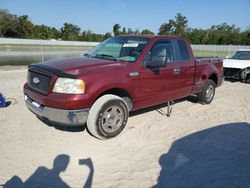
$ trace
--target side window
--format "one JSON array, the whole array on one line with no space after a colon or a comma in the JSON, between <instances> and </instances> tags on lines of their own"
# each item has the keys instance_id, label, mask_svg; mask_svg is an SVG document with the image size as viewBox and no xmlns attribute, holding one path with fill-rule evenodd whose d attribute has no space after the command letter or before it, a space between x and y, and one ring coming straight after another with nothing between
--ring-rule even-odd
<instances>
[{"instance_id":1,"label":"side window","mask_svg":"<svg viewBox=\"0 0 250 188\"><path fill-rule=\"evenodd\" d=\"M175 61L175 59L173 47L171 41L161 41L163 42L159 42L154 45L150 52L151 53L151 57L166 57L167 62L171 62Z\"/></svg>"},{"instance_id":2,"label":"side window","mask_svg":"<svg viewBox=\"0 0 250 188\"><path fill-rule=\"evenodd\" d=\"M186 44L183 40L177 40L177 43L179 51L177 58L178 61L183 61L190 60L189 52Z\"/></svg>"}]
</instances>

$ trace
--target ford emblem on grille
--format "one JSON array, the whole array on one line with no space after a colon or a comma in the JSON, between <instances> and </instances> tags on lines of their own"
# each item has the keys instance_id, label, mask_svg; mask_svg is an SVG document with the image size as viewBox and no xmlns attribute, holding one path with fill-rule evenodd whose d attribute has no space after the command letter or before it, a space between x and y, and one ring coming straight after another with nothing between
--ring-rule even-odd
<instances>
[{"instance_id":1,"label":"ford emblem on grille","mask_svg":"<svg viewBox=\"0 0 250 188\"><path fill-rule=\"evenodd\" d=\"M39 78L35 77L33 79L33 83L37 84L41 83L40 82Z\"/></svg>"}]
</instances>

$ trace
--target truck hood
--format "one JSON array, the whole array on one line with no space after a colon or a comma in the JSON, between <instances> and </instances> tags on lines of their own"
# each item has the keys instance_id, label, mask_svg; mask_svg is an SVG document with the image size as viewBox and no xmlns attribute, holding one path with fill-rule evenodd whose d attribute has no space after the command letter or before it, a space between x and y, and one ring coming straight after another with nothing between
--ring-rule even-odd
<instances>
[{"instance_id":1,"label":"truck hood","mask_svg":"<svg viewBox=\"0 0 250 188\"><path fill-rule=\"evenodd\" d=\"M243 60L229 59L225 59L223 62L223 67L228 68L233 68L244 69L248 67L250 67L250 60Z\"/></svg>"},{"instance_id":2,"label":"truck hood","mask_svg":"<svg viewBox=\"0 0 250 188\"><path fill-rule=\"evenodd\" d=\"M68 74L76 76L76 77L93 73L106 71L119 68L125 67L127 64L126 62L118 62L111 60L109 60L94 58L80 57L82 58L72 58L57 60L48 61L36 64L35 65L39 66L51 67L52 69L56 69Z\"/></svg>"}]
</instances>

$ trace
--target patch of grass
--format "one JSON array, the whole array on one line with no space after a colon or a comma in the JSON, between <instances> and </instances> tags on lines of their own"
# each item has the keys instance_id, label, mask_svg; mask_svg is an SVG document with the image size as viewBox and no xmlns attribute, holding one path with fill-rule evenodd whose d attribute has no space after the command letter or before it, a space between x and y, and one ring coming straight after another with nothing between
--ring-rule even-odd
<instances>
[{"instance_id":1,"label":"patch of grass","mask_svg":"<svg viewBox=\"0 0 250 188\"><path fill-rule=\"evenodd\" d=\"M229 55L227 51L205 51L195 50L194 51L193 50L194 56L203 57L212 57L210 56L224 58Z\"/></svg>"}]
</instances>

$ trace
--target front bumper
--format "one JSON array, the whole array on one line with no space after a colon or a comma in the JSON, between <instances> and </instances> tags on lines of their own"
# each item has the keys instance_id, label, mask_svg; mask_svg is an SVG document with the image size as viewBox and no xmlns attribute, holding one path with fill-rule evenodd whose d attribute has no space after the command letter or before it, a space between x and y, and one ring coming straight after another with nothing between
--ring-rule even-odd
<instances>
[{"instance_id":1,"label":"front bumper","mask_svg":"<svg viewBox=\"0 0 250 188\"><path fill-rule=\"evenodd\" d=\"M224 74L225 78L227 78L238 79L238 80L242 79L242 73L243 69L233 68L224 68Z\"/></svg>"},{"instance_id":2,"label":"front bumper","mask_svg":"<svg viewBox=\"0 0 250 188\"><path fill-rule=\"evenodd\" d=\"M26 105L30 111L31 111L39 117L51 121L49 122L55 123L59 125L70 126L80 126L85 124L87 120L89 109L71 110L67 110L52 108L41 105L36 102L30 98L26 95L25 96L25 101Z\"/></svg>"}]
</instances>

